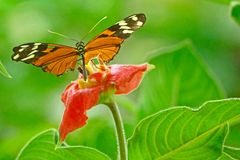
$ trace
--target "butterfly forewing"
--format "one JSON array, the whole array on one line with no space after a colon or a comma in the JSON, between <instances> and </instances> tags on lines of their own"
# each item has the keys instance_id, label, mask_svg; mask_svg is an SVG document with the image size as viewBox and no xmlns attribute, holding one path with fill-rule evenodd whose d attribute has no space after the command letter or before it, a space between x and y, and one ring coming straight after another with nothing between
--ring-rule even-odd
<instances>
[{"instance_id":1,"label":"butterfly forewing","mask_svg":"<svg viewBox=\"0 0 240 160\"><path fill-rule=\"evenodd\" d=\"M42 67L43 70L50 73L57 75L61 75L62 74L69 69L73 70L75 67L78 57L78 53L77 49L72 47L54 44L46 43L26 43L13 48L14 54L12 55L12 59L16 61L21 61L26 63L30 63L36 66Z\"/></svg>"},{"instance_id":2,"label":"butterfly forewing","mask_svg":"<svg viewBox=\"0 0 240 160\"><path fill-rule=\"evenodd\" d=\"M127 38L135 31L143 26L146 20L146 18L144 14L140 13L141 14L136 14L129 16L126 18L118 22L112 26L103 31L102 33L95 38L86 44L85 49L85 59L87 63L91 58L93 58L97 56L103 60L104 62L108 62L113 59L113 58L118 52L120 48L121 43Z\"/></svg>"}]
</instances>

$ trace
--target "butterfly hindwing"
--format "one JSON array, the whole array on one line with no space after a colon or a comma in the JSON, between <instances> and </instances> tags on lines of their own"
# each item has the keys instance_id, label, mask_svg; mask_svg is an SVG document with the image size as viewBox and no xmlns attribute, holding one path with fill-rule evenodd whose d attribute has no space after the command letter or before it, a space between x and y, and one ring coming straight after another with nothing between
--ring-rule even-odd
<instances>
[{"instance_id":1,"label":"butterfly hindwing","mask_svg":"<svg viewBox=\"0 0 240 160\"><path fill-rule=\"evenodd\" d=\"M30 63L36 66L40 67L45 71L56 75L60 75L62 74L69 69L73 70L74 69L78 59L78 53L77 49L72 47L54 44L48 43L26 43L13 48L14 53L11 58L15 61L21 61L26 63Z\"/></svg>"},{"instance_id":2,"label":"butterfly hindwing","mask_svg":"<svg viewBox=\"0 0 240 160\"><path fill-rule=\"evenodd\" d=\"M91 58L92 58L97 56L103 60L104 62L108 62L112 60L115 55L117 54L124 40L128 38L132 33L143 26L146 20L146 18L144 14L140 13L141 14L136 14L129 16L103 31L102 33L92 40L86 44L85 49L85 59L87 63Z\"/></svg>"}]
</instances>

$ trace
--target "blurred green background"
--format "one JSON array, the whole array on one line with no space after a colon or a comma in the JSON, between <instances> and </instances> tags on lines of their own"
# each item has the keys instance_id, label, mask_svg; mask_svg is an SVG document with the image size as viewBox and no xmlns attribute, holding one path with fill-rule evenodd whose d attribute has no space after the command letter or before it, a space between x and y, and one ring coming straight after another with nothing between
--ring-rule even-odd
<instances>
[{"instance_id":1,"label":"blurred green background","mask_svg":"<svg viewBox=\"0 0 240 160\"><path fill-rule=\"evenodd\" d=\"M223 0L218 2L199 0L200 1L184 0L118 0L64 0L60 1L54 0L0 0L0 59L3 63L13 78L11 80L0 75L0 159L14 159L21 148L30 138L41 131L50 128L57 128L60 123L64 108L60 98L62 92L71 81L77 78L77 72L70 72L62 76L58 77L45 73L41 69L22 63L11 62L12 48L17 45L28 42L48 42L73 46L76 43L46 32L49 29L62 33L74 38L80 39L98 20L107 15L108 19L104 21L86 38L85 43L106 28L125 17L134 13L144 12L147 17L147 21L144 27L135 33L123 44L119 54L117 55L112 63L136 64L145 62L147 56L154 50L177 43L186 39L190 39L198 52L202 56L223 85L229 97L240 97L240 87L238 83L240 79L240 29L230 16L230 9L228 4L229 0ZM116 158L116 145L113 124L111 120L111 116L106 108L98 106L88 112L89 118L88 125L69 135L67 142L72 145L85 145L96 148L104 152L113 158ZM118 100L125 124L127 137L131 136L133 127L138 121L136 117L138 108L137 91L127 96L118 96Z\"/></svg>"}]
</instances>

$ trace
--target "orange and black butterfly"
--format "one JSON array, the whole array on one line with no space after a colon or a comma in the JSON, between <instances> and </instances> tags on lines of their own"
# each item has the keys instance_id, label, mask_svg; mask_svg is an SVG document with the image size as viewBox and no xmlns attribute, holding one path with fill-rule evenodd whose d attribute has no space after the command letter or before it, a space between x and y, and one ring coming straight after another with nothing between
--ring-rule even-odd
<instances>
[{"instance_id":1,"label":"orange and black butterfly","mask_svg":"<svg viewBox=\"0 0 240 160\"><path fill-rule=\"evenodd\" d=\"M62 74L68 70L74 70L78 60L81 58L83 67L84 77L86 79L85 63L87 63L93 58L97 57L106 63L112 60L113 58L118 52L122 43L136 30L144 25L146 18L144 14L140 13L129 16L110 27L105 30L100 34L85 45L82 41L76 43L75 47L49 43L28 43L17 46L13 48L14 53L12 56L12 60L17 61L21 61L29 64L30 63L43 69L43 71L51 73L58 76Z\"/></svg>"}]
</instances>

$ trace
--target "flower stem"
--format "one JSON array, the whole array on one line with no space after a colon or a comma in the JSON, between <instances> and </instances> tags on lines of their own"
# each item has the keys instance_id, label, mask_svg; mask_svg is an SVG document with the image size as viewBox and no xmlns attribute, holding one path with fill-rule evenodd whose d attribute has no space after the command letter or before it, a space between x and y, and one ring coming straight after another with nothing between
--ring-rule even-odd
<instances>
[{"instance_id":1,"label":"flower stem","mask_svg":"<svg viewBox=\"0 0 240 160\"><path fill-rule=\"evenodd\" d=\"M115 101L112 96L111 101L107 103L107 105L109 108L113 116L113 117L115 124L116 134L117 132L118 148L119 152L117 153L119 154L118 157L120 157L120 160L126 160L128 159L127 155L128 151L127 150L127 146L125 134L122 120L120 113L120 112L117 105Z\"/></svg>"}]
</instances>

